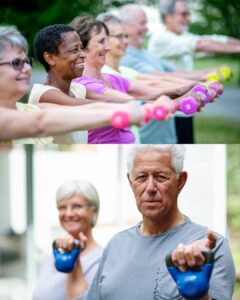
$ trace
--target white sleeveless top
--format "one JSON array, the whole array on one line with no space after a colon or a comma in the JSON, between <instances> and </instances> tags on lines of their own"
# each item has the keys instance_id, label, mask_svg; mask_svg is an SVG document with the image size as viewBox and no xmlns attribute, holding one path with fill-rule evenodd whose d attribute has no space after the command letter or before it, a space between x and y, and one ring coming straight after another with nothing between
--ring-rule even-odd
<instances>
[{"instance_id":1,"label":"white sleeveless top","mask_svg":"<svg viewBox=\"0 0 240 300\"><path fill-rule=\"evenodd\" d=\"M63 134L55 135L53 137L53 143L58 144L87 144L88 138L88 132L86 131L75 131L67 133ZM52 86L40 84L34 84L29 96L28 103L33 104L39 104L39 101L42 95L47 91L53 89L60 91L59 89ZM83 85L73 82L72 82L70 87L70 91L75 95L75 97L84 99L86 96L86 89Z\"/></svg>"}]
</instances>

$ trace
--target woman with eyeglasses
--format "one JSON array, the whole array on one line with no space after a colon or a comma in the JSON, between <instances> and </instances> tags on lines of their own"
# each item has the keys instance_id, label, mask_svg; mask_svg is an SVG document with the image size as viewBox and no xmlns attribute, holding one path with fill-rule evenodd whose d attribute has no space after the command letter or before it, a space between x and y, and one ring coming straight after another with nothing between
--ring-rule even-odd
<instances>
[{"instance_id":1,"label":"woman with eyeglasses","mask_svg":"<svg viewBox=\"0 0 240 300\"><path fill-rule=\"evenodd\" d=\"M56 194L56 198L59 220L61 225L67 234L65 237L56 239L55 244L59 251L64 252L73 250L75 240L79 241L82 249L73 270L69 273L62 273L57 270L55 266L55 259L53 254L46 257L41 266L36 286L34 293L33 300L41 300L45 299L52 300L86 300L88 289L98 268L99 261L103 250L101 246L97 244L92 233L92 229L95 225L97 220L99 209L99 197L97 191L93 185L86 181L78 181L74 180L63 183L58 189Z\"/></svg>"},{"instance_id":2,"label":"woman with eyeglasses","mask_svg":"<svg viewBox=\"0 0 240 300\"><path fill-rule=\"evenodd\" d=\"M14 142L48 144L54 142L52 136L79 130L84 130L102 127L111 124L112 115L119 110L127 112L131 117L131 123L140 124L144 118L144 112L138 105L131 103L126 104L102 103L93 103L80 107L68 107L48 103L35 105L29 104L25 104L18 102L24 94L26 94L29 88L29 82L31 74L31 70L32 60L27 56L28 52L28 48L27 41L15 27L11 26L0 26L0 111L1 115L0 122L0 143L9 143ZM15 141L11 139L19 139L25 137L36 137L33 139L19 140ZM48 138L39 138L44 136Z\"/></svg>"}]
</instances>

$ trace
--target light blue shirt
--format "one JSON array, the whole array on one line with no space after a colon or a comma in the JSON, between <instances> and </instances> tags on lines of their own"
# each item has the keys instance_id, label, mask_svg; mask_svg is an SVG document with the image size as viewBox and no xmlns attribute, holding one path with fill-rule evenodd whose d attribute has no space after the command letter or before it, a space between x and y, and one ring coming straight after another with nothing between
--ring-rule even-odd
<instances>
[{"instance_id":1,"label":"light blue shirt","mask_svg":"<svg viewBox=\"0 0 240 300\"><path fill-rule=\"evenodd\" d=\"M129 45L126 51L126 53L122 58L120 62L120 65L129 67L134 69L142 73L149 73L153 71L166 72L173 72L175 71L175 67L171 64L165 61L158 58L146 50L144 49L139 49Z\"/></svg>"},{"instance_id":2,"label":"light blue shirt","mask_svg":"<svg viewBox=\"0 0 240 300\"><path fill-rule=\"evenodd\" d=\"M134 69L142 73L149 73L153 71L166 72L172 72L175 70L172 65L162 60L158 59L144 49L138 49L132 46L128 46L126 53L121 59L120 64ZM166 121L156 121L154 120L141 127L139 131L140 135L140 142L143 144L153 144L168 143L173 144L177 143L176 131L175 128L174 119L170 119Z\"/></svg>"}]
</instances>

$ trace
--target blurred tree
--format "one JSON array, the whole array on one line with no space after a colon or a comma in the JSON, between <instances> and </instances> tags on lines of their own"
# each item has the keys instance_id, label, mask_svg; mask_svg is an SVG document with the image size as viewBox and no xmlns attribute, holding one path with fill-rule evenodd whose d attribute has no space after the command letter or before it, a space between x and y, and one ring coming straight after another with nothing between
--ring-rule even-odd
<instances>
[{"instance_id":1,"label":"blurred tree","mask_svg":"<svg viewBox=\"0 0 240 300\"><path fill-rule=\"evenodd\" d=\"M71 0L67 1L63 0L43 0L39 1L25 0L20 1L18 0L10 0L6 1L1 1L0 20L0 24L11 25L16 25L18 28L27 39L30 45L30 51L32 50L32 46L35 35L37 31L46 26L51 24L58 23L68 23L76 16L81 14L85 14L96 15L104 10L104 6L102 1L98 0ZM112 3L110 3L106 6L108 6Z\"/></svg>"},{"instance_id":2,"label":"blurred tree","mask_svg":"<svg viewBox=\"0 0 240 300\"><path fill-rule=\"evenodd\" d=\"M235 37L240 39L240 1L238 0L200 0L196 2L194 1L187 0L190 6L192 3L197 9L199 13L199 19L195 22L191 24L191 31L196 33L203 34L210 34L214 33L218 34L222 34Z\"/></svg>"}]
</instances>

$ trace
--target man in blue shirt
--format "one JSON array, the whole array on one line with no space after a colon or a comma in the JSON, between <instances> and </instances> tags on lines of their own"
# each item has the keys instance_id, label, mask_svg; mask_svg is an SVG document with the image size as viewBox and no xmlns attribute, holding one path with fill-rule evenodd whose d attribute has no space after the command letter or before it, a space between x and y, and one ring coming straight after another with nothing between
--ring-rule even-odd
<instances>
[{"instance_id":1,"label":"man in blue shirt","mask_svg":"<svg viewBox=\"0 0 240 300\"><path fill-rule=\"evenodd\" d=\"M130 20L133 13L134 15L134 22L131 22L131 26L127 30L130 35L129 42L130 44L125 55L124 56L121 61L121 65L127 66L137 70L139 72L159 75L161 71L162 72L173 72L174 68L171 64L155 59L155 57L150 54L145 50L143 48L144 39L147 31L147 20L146 16L144 12L138 5L131 4L123 7L120 11L119 17L120 17L124 24L128 22L129 18ZM140 129L140 137L141 143L177 143L176 132L175 130L174 119L172 119L162 122L156 121L152 121L147 124Z\"/></svg>"}]
</instances>

